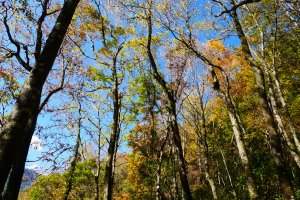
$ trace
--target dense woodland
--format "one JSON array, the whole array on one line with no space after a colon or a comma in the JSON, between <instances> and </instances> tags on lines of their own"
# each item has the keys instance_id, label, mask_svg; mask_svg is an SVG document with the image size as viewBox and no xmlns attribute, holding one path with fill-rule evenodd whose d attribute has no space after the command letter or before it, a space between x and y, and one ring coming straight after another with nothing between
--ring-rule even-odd
<instances>
[{"instance_id":1,"label":"dense woodland","mask_svg":"<svg viewBox=\"0 0 300 200\"><path fill-rule=\"evenodd\" d=\"M236 199L300 199L300 1L296 0L66 0L0 0L0 199L6 200L25 199L35 200L72 199L118 200L133 199L165 200ZM38 165L36 180L29 186L20 190L24 170L31 165Z\"/></svg>"}]
</instances>

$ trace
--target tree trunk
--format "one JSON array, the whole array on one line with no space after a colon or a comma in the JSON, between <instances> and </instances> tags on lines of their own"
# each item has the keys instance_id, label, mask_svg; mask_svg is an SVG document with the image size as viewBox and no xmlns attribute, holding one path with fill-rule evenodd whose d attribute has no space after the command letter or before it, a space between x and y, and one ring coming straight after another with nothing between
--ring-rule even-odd
<instances>
[{"instance_id":1,"label":"tree trunk","mask_svg":"<svg viewBox=\"0 0 300 200\"><path fill-rule=\"evenodd\" d=\"M104 195L103 199L106 200L111 200L112 198L113 189L114 173L113 174L114 166L114 160L116 155L118 139L119 137L119 114L120 110L119 87L118 77L117 76L116 61L118 53L117 53L114 59L113 68L114 89L113 94L113 128L110 139L107 157L105 172L104 181Z\"/></svg>"},{"instance_id":2,"label":"tree trunk","mask_svg":"<svg viewBox=\"0 0 300 200\"><path fill-rule=\"evenodd\" d=\"M156 192L155 197L156 195L156 200L163 200L165 199L163 194L161 190L161 175L162 163L163 149L159 152L158 163L156 175Z\"/></svg>"},{"instance_id":3,"label":"tree trunk","mask_svg":"<svg viewBox=\"0 0 300 200\"><path fill-rule=\"evenodd\" d=\"M223 150L220 150L223 160L224 165L227 173L230 184L233 190L232 192L236 200L237 195L235 189L233 185L231 176L229 171L227 165L224 153L223 154Z\"/></svg>"},{"instance_id":4,"label":"tree trunk","mask_svg":"<svg viewBox=\"0 0 300 200\"><path fill-rule=\"evenodd\" d=\"M262 108L264 125L266 126L266 131L269 141L271 152L274 158L276 164L277 170L279 176L279 180L283 193L285 199L294 199L295 197L293 187L288 171L288 166L284 157L282 148L281 144L281 140L273 117L272 112L268 104L267 91L265 87L265 80L263 72L258 65L252 56L249 46L248 42L244 33L237 14L237 11L234 9L230 14L233 20L235 27L236 31L241 42L243 54L251 67L254 71L258 92L260 104ZM230 0L231 5L235 7L235 2L232 0Z\"/></svg>"},{"instance_id":5,"label":"tree trunk","mask_svg":"<svg viewBox=\"0 0 300 200\"><path fill-rule=\"evenodd\" d=\"M180 199L178 184L177 177L177 171L176 167L177 161L175 149L173 142L173 141L170 137L170 148L169 163L172 167L171 187L171 199L174 200Z\"/></svg>"},{"instance_id":6,"label":"tree trunk","mask_svg":"<svg viewBox=\"0 0 300 200\"><path fill-rule=\"evenodd\" d=\"M184 194L184 199L189 200L193 199L192 198L192 197L188 180L187 173L187 169L182 147L180 135L179 128L177 120L176 105L176 101L174 96L171 91L168 87L166 82L160 75L157 68L156 63L152 54L151 48L152 36L152 20L151 11L148 12L150 12L148 18L148 32L147 51L148 57L150 61L151 67L154 72L154 77L156 81L160 84L164 91L164 92L167 96L169 103L169 114L171 119L170 122L171 127L173 135L173 141L177 149L178 154L179 158L179 175Z\"/></svg>"},{"instance_id":7,"label":"tree trunk","mask_svg":"<svg viewBox=\"0 0 300 200\"><path fill-rule=\"evenodd\" d=\"M234 133L237 146L239 153L240 158L243 166L245 178L246 178L246 182L250 196L251 199L258 199L258 194L254 180L251 167L249 160L244 142L239 126L238 122L235 116L232 112L228 110L228 113L231 121L232 127Z\"/></svg>"},{"instance_id":8,"label":"tree trunk","mask_svg":"<svg viewBox=\"0 0 300 200\"><path fill-rule=\"evenodd\" d=\"M275 98L273 86L271 80L271 78L268 73L267 75L267 80L269 87L269 96L273 114L278 126L278 130L279 132L284 138L287 144L288 148L288 150L292 156L292 157L300 170L300 157L296 147L295 146L294 141L290 133L287 132L285 128L281 117L278 110L277 105ZM266 69L264 70L268 72L269 74L268 69Z\"/></svg>"},{"instance_id":9,"label":"tree trunk","mask_svg":"<svg viewBox=\"0 0 300 200\"><path fill-rule=\"evenodd\" d=\"M191 193L187 176L187 169L186 162L184 156L182 147L180 134L178 125L176 111L175 100L169 99L171 106L170 116L171 118L171 127L173 135L173 139L175 146L176 146L179 159L178 158L179 170L179 176L181 181L181 185L183 189L184 195L184 199L188 200L192 199Z\"/></svg>"},{"instance_id":10,"label":"tree trunk","mask_svg":"<svg viewBox=\"0 0 300 200\"><path fill-rule=\"evenodd\" d=\"M95 200L99 200L100 196L99 195L99 181L101 166L101 123L99 118L98 120L98 127L99 131L98 136L98 151L97 166L97 170L96 174L94 178L95 182ZM99 114L98 117L100 117Z\"/></svg>"},{"instance_id":11,"label":"tree trunk","mask_svg":"<svg viewBox=\"0 0 300 200\"><path fill-rule=\"evenodd\" d=\"M23 88L18 97L13 109L7 122L0 133L0 193L2 193L9 174L12 168L14 157L17 157L18 152L16 150L21 148L20 143L16 142L21 139L25 140L21 142L27 145L23 150L28 152L30 141L33 133L27 134L28 138L24 137L24 131L30 119L35 120L31 123L35 126L38 113L41 96L42 88L51 69L69 25L76 8L80 0L67 0L65 3L48 38L41 54L35 64L23 86ZM26 162L26 158L22 158L27 155L24 153L21 158L18 158L18 165ZM34 132L34 128L30 131Z\"/></svg>"},{"instance_id":12,"label":"tree trunk","mask_svg":"<svg viewBox=\"0 0 300 200\"><path fill-rule=\"evenodd\" d=\"M241 123L241 120L236 110L235 106L231 97L230 94L229 80L226 74L222 71L222 74L226 80L226 92L222 92L220 88L221 87L214 87L215 89L221 97L225 100L228 113L231 123L232 128L235 138L236 141L239 154L242 164L244 170L244 175L246 178L246 182L249 193L251 199L258 199L259 197L256 185L254 179L250 162L248 156L242 133L245 132L245 131ZM214 85L220 85L219 82L218 78L213 68L212 67L210 71L214 81Z\"/></svg>"},{"instance_id":13,"label":"tree trunk","mask_svg":"<svg viewBox=\"0 0 300 200\"><path fill-rule=\"evenodd\" d=\"M79 109L78 111L79 115L78 120L78 130L77 134L76 143L74 149L74 155L72 159L71 164L67 177L67 181L66 189L63 196L63 200L68 200L68 198L70 191L71 191L73 182L75 169L77 164L78 156L78 151L80 146L81 138L81 118L82 120L81 111L81 104L79 100L78 101L79 105Z\"/></svg>"},{"instance_id":14,"label":"tree trunk","mask_svg":"<svg viewBox=\"0 0 300 200\"><path fill-rule=\"evenodd\" d=\"M290 115L290 113L287 107L287 105L283 94L279 80L277 74L276 70L274 66L271 66L271 72L273 76L275 84L279 98L281 104L285 115L286 116L288 125L293 138L299 155L300 152L300 142L297 136L297 133Z\"/></svg>"},{"instance_id":15,"label":"tree trunk","mask_svg":"<svg viewBox=\"0 0 300 200\"><path fill-rule=\"evenodd\" d=\"M209 152L207 140L207 128L206 123L205 110L203 101L203 97L201 94L199 88L198 91L200 98L201 119L202 123L203 137L203 146L205 151L204 160L204 169L205 177L209 184L212 192L213 198L214 200L218 200L217 188L216 187L214 179L212 178L210 174L209 159ZM199 134L198 137L200 137L200 136ZM201 131L199 130L198 130L199 132ZM199 142L200 140L200 138L199 138Z\"/></svg>"},{"instance_id":16,"label":"tree trunk","mask_svg":"<svg viewBox=\"0 0 300 200\"><path fill-rule=\"evenodd\" d=\"M288 171L288 166L284 157L283 153L283 149L282 149L280 136L277 130L276 129L276 124L275 124L273 116L269 107L268 108L268 104L267 95L264 86L264 82L263 73L259 68L255 68L255 74L259 92L259 98L263 113L264 119L264 123L266 127L266 131L269 141L271 152L273 156L276 163L278 175L279 175L279 179L284 195L285 199L293 199L294 197L294 192L290 177Z\"/></svg>"},{"instance_id":17,"label":"tree trunk","mask_svg":"<svg viewBox=\"0 0 300 200\"><path fill-rule=\"evenodd\" d=\"M27 134L33 134L35 125L32 123L36 121L37 120L29 120L28 125L25 130L24 138L19 142L21 142L25 141L25 143L19 144L20 148L18 151L19 152L14 159L12 169L10 173L8 182L6 186L2 199L9 200L14 200L18 198L18 195L22 181L22 179L25 167L26 160L31 141L29 138L33 137Z\"/></svg>"}]
</instances>

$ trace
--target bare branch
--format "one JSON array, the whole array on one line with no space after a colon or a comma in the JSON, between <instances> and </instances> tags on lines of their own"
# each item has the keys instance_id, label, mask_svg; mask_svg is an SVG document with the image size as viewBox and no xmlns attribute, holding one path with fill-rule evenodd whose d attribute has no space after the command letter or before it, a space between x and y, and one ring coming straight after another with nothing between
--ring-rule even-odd
<instances>
[{"instance_id":1,"label":"bare branch","mask_svg":"<svg viewBox=\"0 0 300 200\"><path fill-rule=\"evenodd\" d=\"M233 6L229 9L224 5L224 3L218 0L211 0L214 2L219 4L223 9L223 11L222 12L218 14L214 14L212 13L215 17L219 17L226 13L230 13L229 14L233 11L244 5L252 3L260 2L260 0L245 0L238 3Z\"/></svg>"},{"instance_id":2,"label":"bare branch","mask_svg":"<svg viewBox=\"0 0 300 200\"><path fill-rule=\"evenodd\" d=\"M42 111L44 107L48 102L51 97L51 96L60 91L64 88L65 76L66 71L70 62L68 62L65 67L63 67L61 80L60 85L60 86L50 91L46 97L41 104L39 108L39 112L41 112L41 109Z\"/></svg>"},{"instance_id":3,"label":"bare branch","mask_svg":"<svg viewBox=\"0 0 300 200\"><path fill-rule=\"evenodd\" d=\"M20 55L21 48L20 43L15 40L12 36L8 23L7 14L8 16L8 10L6 6L5 7L5 2L2 2L2 5L5 9L3 16L3 22L8 36L9 40L16 48L17 49L16 52L11 52L10 55L6 56L7 58L10 57L15 56L18 61L27 71L31 71L32 67L29 64L29 59L27 47L24 44L25 55L26 53L27 62L24 61Z\"/></svg>"},{"instance_id":4,"label":"bare branch","mask_svg":"<svg viewBox=\"0 0 300 200\"><path fill-rule=\"evenodd\" d=\"M45 18L47 15L47 6L49 2L49 0L45 0L42 4L42 13L37 22L37 28L36 33L37 31L36 42L35 50L34 55L37 60L41 53L42 43L42 34L43 36L42 29L42 23L44 22Z\"/></svg>"}]
</instances>

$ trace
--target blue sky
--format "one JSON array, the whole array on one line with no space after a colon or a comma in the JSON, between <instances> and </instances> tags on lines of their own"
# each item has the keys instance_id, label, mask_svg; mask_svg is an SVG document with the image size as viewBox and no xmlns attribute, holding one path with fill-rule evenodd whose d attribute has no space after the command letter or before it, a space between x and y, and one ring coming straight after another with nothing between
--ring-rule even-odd
<instances>
[{"instance_id":1,"label":"blue sky","mask_svg":"<svg viewBox=\"0 0 300 200\"><path fill-rule=\"evenodd\" d=\"M53 134L57 136L62 135L66 135L66 138L60 138L60 142L65 144L70 145L70 147L74 146L74 134L65 128L48 128L51 124L55 123L56 117L60 118L64 116L57 116L51 114L47 114L46 112L42 112L38 119L38 126L44 127L43 133L35 134L33 138L33 143L34 143L30 149L28 156L28 160L31 161L37 160L46 152L53 150L51 146L44 145L49 142L54 144L53 148L56 144L55 138L45 139L45 135L49 134ZM52 108L68 105L75 104L72 100L68 95L60 96L63 92L59 92L52 97L47 107ZM42 160L35 162L27 162L26 165L27 168L34 168L35 166L38 168L46 168L50 167L51 163ZM106 124L103 129L103 131L109 133L110 129L107 125L111 123L111 112L108 111L107 113L103 114L103 124ZM225 39L225 45L230 46L238 46L240 43L236 36L232 36ZM72 155L72 151L68 151L60 157L65 160ZM89 141L90 138L84 130L82 136L83 140ZM82 49L86 52L85 53L91 56L90 46L87 46ZM122 151L126 152L130 151L125 143L120 149L121 153ZM92 61L88 59L84 59L83 64L86 65L93 65ZM21 86L24 81L26 76L19 76L18 81ZM9 68L10 66L5 63L0 63L1 67ZM160 65L164 68L164 63L161 58L158 61ZM83 120L83 124L90 127L86 119ZM7 106L7 114L11 111L11 106ZM55 69L58 69L59 62L55 62L57 66L54 66ZM101 47L101 43L99 42L94 43L99 47ZM201 4L206 1L199 0L198 3ZM115 21L113 15L110 15L112 21ZM203 37L199 36L202 39L201 42L205 42L205 38L203 41ZM127 128L126 133L132 126L132 125ZM214 36L214 32L211 32L212 36L210 37L214 37ZM77 79L73 79L72 82L75 83ZM199 16L198 21L203 21ZM1 81L0 83L2 87L4 83ZM107 93L103 92L103 96L107 95ZM76 127L72 130L76 133ZM96 113L90 112L91 116ZM10 45L7 46L9 47L15 48ZM102 156L106 153L103 151ZM50 25L54 23L50 21ZM143 31L142 27L140 31ZM218 36L217 32L215 36ZM74 118L73 121L77 121ZM76 116L76 114L73 115Z\"/></svg>"}]
</instances>

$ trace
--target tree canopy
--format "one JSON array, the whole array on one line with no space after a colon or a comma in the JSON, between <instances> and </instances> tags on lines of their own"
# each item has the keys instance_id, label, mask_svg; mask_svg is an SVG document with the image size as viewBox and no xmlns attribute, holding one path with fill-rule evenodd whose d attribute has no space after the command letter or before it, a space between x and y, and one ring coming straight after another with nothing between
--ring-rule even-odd
<instances>
[{"instance_id":1,"label":"tree canopy","mask_svg":"<svg viewBox=\"0 0 300 200\"><path fill-rule=\"evenodd\" d=\"M0 0L0 136L0 199L8 200L12 199L106 199L154 199L158 200L177 199L300 199L300 191L300 3L296 0L82 0ZM37 176L26 188L19 189L26 180L26 169L34 170Z\"/></svg>"}]
</instances>

